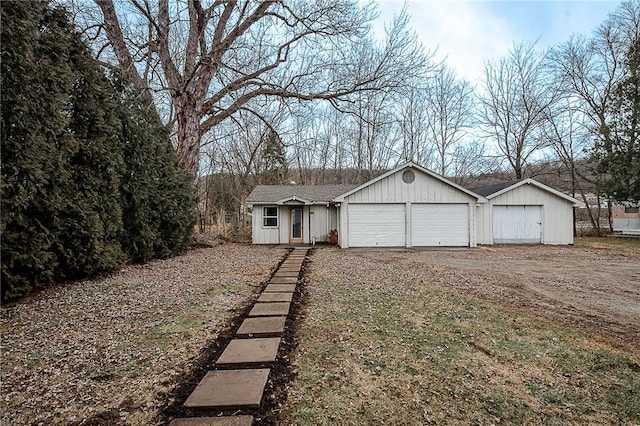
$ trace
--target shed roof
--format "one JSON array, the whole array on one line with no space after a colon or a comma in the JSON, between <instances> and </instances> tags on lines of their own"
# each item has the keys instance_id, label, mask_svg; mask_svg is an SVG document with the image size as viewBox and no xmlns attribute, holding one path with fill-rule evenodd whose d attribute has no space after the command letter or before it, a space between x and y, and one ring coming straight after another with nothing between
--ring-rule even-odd
<instances>
[{"instance_id":1,"label":"shed roof","mask_svg":"<svg viewBox=\"0 0 640 426\"><path fill-rule=\"evenodd\" d=\"M246 203L253 203L258 204L271 203L275 204L284 200L298 200L311 203L325 203L329 202L338 196L347 192L358 185L347 185L341 184L339 185L260 185L256 186L246 199Z\"/></svg>"},{"instance_id":2,"label":"shed roof","mask_svg":"<svg viewBox=\"0 0 640 426\"><path fill-rule=\"evenodd\" d=\"M487 186L472 189L472 191L484 196L488 199L494 198L500 195L523 185L531 185L548 192L573 204L574 207L585 207L584 203L570 196L530 178L526 179Z\"/></svg>"},{"instance_id":3,"label":"shed roof","mask_svg":"<svg viewBox=\"0 0 640 426\"><path fill-rule=\"evenodd\" d=\"M470 190L478 194L486 197L495 193L501 191L514 185L521 180L517 180L515 181L503 182L495 184L478 187L470 188Z\"/></svg>"}]
</instances>

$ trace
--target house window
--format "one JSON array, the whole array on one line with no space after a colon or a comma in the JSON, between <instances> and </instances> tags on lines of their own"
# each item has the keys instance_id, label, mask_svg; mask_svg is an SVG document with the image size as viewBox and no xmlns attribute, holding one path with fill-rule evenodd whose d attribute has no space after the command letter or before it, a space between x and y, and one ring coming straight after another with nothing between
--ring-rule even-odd
<instances>
[{"instance_id":1,"label":"house window","mask_svg":"<svg viewBox=\"0 0 640 426\"><path fill-rule=\"evenodd\" d=\"M625 213L640 213L640 207L625 207Z\"/></svg>"},{"instance_id":2,"label":"house window","mask_svg":"<svg viewBox=\"0 0 640 426\"><path fill-rule=\"evenodd\" d=\"M263 207L263 227L278 227L278 207Z\"/></svg>"}]
</instances>

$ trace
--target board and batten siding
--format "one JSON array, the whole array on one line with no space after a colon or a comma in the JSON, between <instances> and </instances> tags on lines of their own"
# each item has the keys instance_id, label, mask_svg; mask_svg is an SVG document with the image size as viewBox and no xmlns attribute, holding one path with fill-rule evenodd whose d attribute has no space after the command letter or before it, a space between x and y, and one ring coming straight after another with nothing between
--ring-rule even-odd
<instances>
[{"instance_id":1,"label":"board and batten siding","mask_svg":"<svg viewBox=\"0 0 640 426\"><path fill-rule=\"evenodd\" d=\"M315 242L329 242L329 229L336 229L338 225L337 210L334 206L328 206L321 204L308 206L289 204L283 205L255 205L252 214L252 242L255 244L289 244L290 228L291 208L303 208L303 244L309 244L313 243L315 237ZM278 207L278 227L263 227L263 207Z\"/></svg>"},{"instance_id":2,"label":"board and batten siding","mask_svg":"<svg viewBox=\"0 0 640 426\"><path fill-rule=\"evenodd\" d=\"M255 244L280 244L280 230L282 226L282 206L278 206L278 227L263 227L263 207L268 207L261 205L254 205L252 213L252 242Z\"/></svg>"},{"instance_id":3,"label":"board and batten siding","mask_svg":"<svg viewBox=\"0 0 640 426\"><path fill-rule=\"evenodd\" d=\"M315 242L319 242L328 243L330 239L329 233L330 229L336 229L337 225L337 210L335 206L317 205L310 206L310 216L303 217L303 221L308 227L305 233L305 243L312 244L315 237Z\"/></svg>"},{"instance_id":4,"label":"board and batten siding","mask_svg":"<svg viewBox=\"0 0 640 426\"><path fill-rule=\"evenodd\" d=\"M476 232L475 228L476 222L476 198L434 177L413 168L415 179L412 183L405 183L402 178L402 173L407 169L402 169L345 197L340 207L339 216L339 231L340 245L345 248L349 248L349 206L355 204L405 204L405 245L411 248L411 205L419 203L440 204L464 204L468 206L469 214L469 246L476 247ZM446 226L446 218L442 218L443 226Z\"/></svg>"},{"instance_id":5,"label":"board and batten siding","mask_svg":"<svg viewBox=\"0 0 640 426\"><path fill-rule=\"evenodd\" d=\"M477 222L478 244L493 244L493 206L499 205L520 206L542 206L542 218L543 222L541 243L545 244L558 245L573 244L573 207L572 203L536 186L529 184L524 184L495 197L490 199L488 203L477 205Z\"/></svg>"}]
</instances>

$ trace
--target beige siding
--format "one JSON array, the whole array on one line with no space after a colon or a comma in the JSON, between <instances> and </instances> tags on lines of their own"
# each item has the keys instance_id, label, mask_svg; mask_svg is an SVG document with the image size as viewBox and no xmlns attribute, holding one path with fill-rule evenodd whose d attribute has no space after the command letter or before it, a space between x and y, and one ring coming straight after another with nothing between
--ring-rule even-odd
<instances>
[{"instance_id":1,"label":"beige siding","mask_svg":"<svg viewBox=\"0 0 640 426\"><path fill-rule=\"evenodd\" d=\"M317 242L329 242L329 229L336 229L338 225L337 212L336 208L333 206L328 207L324 205L305 206L297 205L280 205L278 208L278 228L263 227L263 206L254 206L252 216L252 240L254 244L289 244L290 228L291 207L303 208L303 227L302 231L304 244L312 244L314 236Z\"/></svg>"},{"instance_id":2,"label":"beige siding","mask_svg":"<svg viewBox=\"0 0 640 426\"><path fill-rule=\"evenodd\" d=\"M486 225L492 223L491 218L490 211L492 208L490 203L486 203L484 204L478 204L476 210L476 220L477 242L479 244L492 244L492 231L491 226Z\"/></svg>"},{"instance_id":3,"label":"beige siding","mask_svg":"<svg viewBox=\"0 0 640 426\"><path fill-rule=\"evenodd\" d=\"M426 174L415 170L415 181L407 185L402 179L402 169L398 172L393 174L345 198L348 203L403 203L407 202L430 203L464 203L475 202L475 199L453 187Z\"/></svg>"},{"instance_id":4,"label":"beige siding","mask_svg":"<svg viewBox=\"0 0 640 426\"><path fill-rule=\"evenodd\" d=\"M492 214L493 206L498 205L542 205L543 227L542 243L554 245L573 244L573 210L572 203L542 189L530 184L525 184L491 199L488 204L480 205L477 219L478 239L479 244L493 244Z\"/></svg>"},{"instance_id":5,"label":"beige siding","mask_svg":"<svg viewBox=\"0 0 640 426\"><path fill-rule=\"evenodd\" d=\"M252 214L252 242L255 244L276 244L280 243L279 237L282 223L280 219L277 228L265 228L263 225L263 206L257 205L259 206L254 206ZM282 207L279 207L279 218L281 215Z\"/></svg>"},{"instance_id":6,"label":"beige siding","mask_svg":"<svg viewBox=\"0 0 640 426\"><path fill-rule=\"evenodd\" d=\"M346 197L340 208L339 215L339 244L345 248L350 247L348 222L349 212L349 206L353 204L383 204L400 203L405 204L406 220L406 233L409 237L405 238L407 246L411 245L410 237L411 205L415 203L464 204L469 205L469 246L476 247L476 198L427 174L415 169L415 180L409 185L402 180L402 174L405 169L401 169L395 173L356 192ZM443 225L447 218L443 218Z\"/></svg>"},{"instance_id":7,"label":"beige siding","mask_svg":"<svg viewBox=\"0 0 640 426\"><path fill-rule=\"evenodd\" d=\"M305 239L310 239L310 243L314 242L314 237L316 242L329 242L329 208L323 205L315 205L310 207L310 221L309 217L305 218L309 223L308 231Z\"/></svg>"}]
</instances>

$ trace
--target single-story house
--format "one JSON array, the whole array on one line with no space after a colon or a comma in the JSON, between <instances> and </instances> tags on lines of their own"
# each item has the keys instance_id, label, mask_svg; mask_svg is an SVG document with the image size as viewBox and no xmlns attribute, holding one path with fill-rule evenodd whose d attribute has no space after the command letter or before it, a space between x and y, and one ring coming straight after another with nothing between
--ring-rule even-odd
<instances>
[{"instance_id":1,"label":"single-story house","mask_svg":"<svg viewBox=\"0 0 640 426\"><path fill-rule=\"evenodd\" d=\"M412 247L451 246L474 247L478 244L494 244L492 227L486 228L486 220L492 221L492 208L487 212L483 206L491 204L490 198L463 187L431 171L412 163L406 163L361 185L319 185L315 186L293 185L258 185L246 199L246 206L252 210L252 241L256 244L276 244L329 242L333 233L341 247ZM567 208L572 219L571 208L580 202L532 180L528 180L540 191L549 191L551 195L538 197L544 203L549 202L554 206L551 210L543 209L548 214L564 214ZM560 236L532 241L553 244L572 244L572 223L562 216L557 227L551 226L548 232L560 232ZM495 205L500 206L503 199L517 202L513 206L541 205L537 198L534 203L515 197L497 198ZM493 199L505 192L491 193ZM509 242L499 237L495 242ZM569 241L566 236L567 231L571 236ZM561 208L562 203L568 204Z\"/></svg>"},{"instance_id":2,"label":"single-story house","mask_svg":"<svg viewBox=\"0 0 640 426\"><path fill-rule=\"evenodd\" d=\"M478 206L477 219L478 244L531 243L539 243L555 245L573 244L573 207L584 207L584 203L532 179L524 179L517 181L503 183L471 189L472 191L485 197L489 202Z\"/></svg>"}]
</instances>

